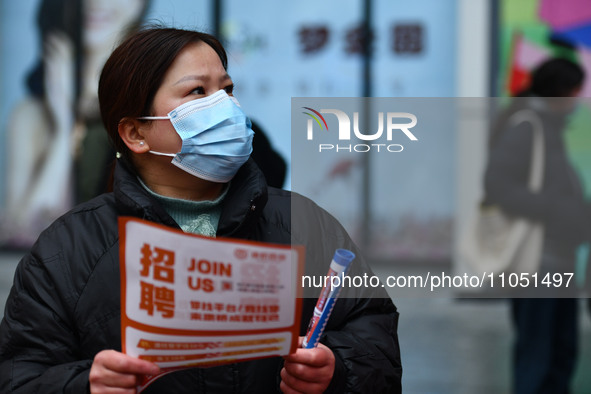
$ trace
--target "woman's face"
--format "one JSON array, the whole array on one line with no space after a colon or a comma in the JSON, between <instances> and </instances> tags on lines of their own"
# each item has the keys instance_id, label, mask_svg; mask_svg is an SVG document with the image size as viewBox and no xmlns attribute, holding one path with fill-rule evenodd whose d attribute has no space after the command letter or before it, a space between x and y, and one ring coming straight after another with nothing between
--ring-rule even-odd
<instances>
[{"instance_id":1,"label":"woman's face","mask_svg":"<svg viewBox=\"0 0 591 394\"><path fill-rule=\"evenodd\" d=\"M84 32L84 42L86 47L98 47L108 45L108 50L111 50L112 44L120 39L121 35L130 25L138 20L144 8L146 0L84 0L83 4Z\"/></svg>"},{"instance_id":2,"label":"woman's face","mask_svg":"<svg viewBox=\"0 0 591 394\"><path fill-rule=\"evenodd\" d=\"M160 86L155 95L152 105L152 116L166 116L170 111L186 102L205 97L223 89L232 96L233 86L232 80L225 70L217 53L206 43L200 42L187 45L179 54L168 69ZM144 135L151 150L167 153L179 153L182 143L181 139L169 120L156 120L148 124Z\"/></svg>"}]
</instances>

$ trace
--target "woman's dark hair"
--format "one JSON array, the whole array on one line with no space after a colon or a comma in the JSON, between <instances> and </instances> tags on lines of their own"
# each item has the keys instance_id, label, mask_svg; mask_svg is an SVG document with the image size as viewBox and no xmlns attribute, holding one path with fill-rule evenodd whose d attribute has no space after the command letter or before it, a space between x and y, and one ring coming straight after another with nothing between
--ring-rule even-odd
<instances>
[{"instance_id":1,"label":"woman's dark hair","mask_svg":"<svg viewBox=\"0 0 591 394\"><path fill-rule=\"evenodd\" d=\"M98 91L100 111L104 126L116 150L125 157L129 154L128 148L121 139L118 132L119 122L126 117L138 117L145 116L151 113L154 96L160 86L165 74L177 56L188 44L193 43L203 42L210 46L218 55L224 68L227 69L227 55L222 45L214 36L201 32L161 27L149 27L129 36L124 42L115 49L105 64L100 78Z\"/></svg>"},{"instance_id":2,"label":"woman's dark hair","mask_svg":"<svg viewBox=\"0 0 591 394\"><path fill-rule=\"evenodd\" d=\"M41 46L40 53L43 53L46 39L48 35L57 32L63 33L71 40L74 49L75 63L75 78L78 82L80 76L82 23L82 1L78 0L42 0L37 11L37 22L39 42ZM29 92L36 97L43 98L45 94L44 77L45 72L42 55L40 58L27 76L26 82ZM79 90L79 82L76 85L76 96L78 96Z\"/></svg>"},{"instance_id":3,"label":"woman's dark hair","mask_svg":"<svg viewBox=\"0 0 591 394\"><path fill-rule=\"evenodd\" d=\"M544 62L534 69L531 75L529 86L525 89L516 95L517 99L513 100L509 106L500 112L492 126L489 136L489 149L492 148L504 129L509 118L516 112L524 108L526 104L524 99L518 98L535 96L538 97L570 97L576 90L582 86L585 78L585 72L581 66L569 60L562 58L553 58Z\"/></svg>"}]
</instances>

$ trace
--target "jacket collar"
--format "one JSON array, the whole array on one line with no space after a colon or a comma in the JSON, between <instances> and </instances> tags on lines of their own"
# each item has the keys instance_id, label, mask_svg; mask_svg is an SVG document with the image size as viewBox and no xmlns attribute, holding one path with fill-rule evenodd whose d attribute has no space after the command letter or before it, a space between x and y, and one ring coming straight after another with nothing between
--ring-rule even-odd
<instances>
[{"instance_id":1,"label":"jacket collar","mask_svg":"<svg viewBox=\"0 0 591 394\"><path fill-rule=\"evenodd\" d=\"M227 195L222 204L222 211L218 225L217 236L247 238L249 233L260 216L267 201L267 186L264 176L253 160L249 159L240 169L231 182ZM132 166L127 163L123 159L119 159L116 166L114 176L114 194L120 214L132 216L178 228L177 224L155 199L140 185L137 179L137 175Z\"/></svg>"},{"instance_id":2,"label":"jacket collar","mask_svg":"<svg viewBox=\"0 0 591 394\"><path fill-rule=\"evenodd\" d=\"M115 198L120 215L127 215L132 216L178 228L178 226L157 201L154 197L149 194L141 185L138 180L138 176L134 168L126 160L121 158L117 162L114 173L114 182L113 187Z\"/></svg>"},{"instance_id":3,"label":"jacket collar","mask_svg":"<svg viewBox=\"0 0 591 394\"><path fill-rule=\"evenodd\" d=\"M223 202L221 214L217 232L218 236L245 238L259 218L268 199L267 186L264 175L252 159L249 159L240 169L230 184L230 188L226 197Z\"/></svg>"}]
</instances>

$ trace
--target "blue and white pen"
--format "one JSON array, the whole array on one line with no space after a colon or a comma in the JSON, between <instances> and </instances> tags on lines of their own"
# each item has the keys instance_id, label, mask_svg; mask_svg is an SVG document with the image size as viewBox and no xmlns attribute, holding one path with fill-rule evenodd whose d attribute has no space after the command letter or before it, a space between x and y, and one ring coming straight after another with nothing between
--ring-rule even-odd
<instances>
[{"instance_id":1,"label":"blue and white pen","mask_svg":"<svg viewBox=\"0 0 591 394\"><path fill-rule=\"evenodd\" d=\"M315 307L314 312L309 324L307 333L302 344L302 348L312 348L316 347L323 333L335 303L342 287L343 278L349 270L350 264L355 257L354 253L345 249L337 249L331 262L326 281Z\"/></svg>"}]
</instances>

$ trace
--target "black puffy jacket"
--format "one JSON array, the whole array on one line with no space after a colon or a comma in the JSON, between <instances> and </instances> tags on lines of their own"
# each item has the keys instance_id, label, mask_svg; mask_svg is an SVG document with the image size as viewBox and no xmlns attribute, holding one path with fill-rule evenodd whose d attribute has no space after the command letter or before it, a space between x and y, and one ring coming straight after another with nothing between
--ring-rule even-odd
<instances>
[{"instance_id":1,"label":"black puffy jacket","mask_svg":"<svg viewBox=\"0 0 591 394\"><path fill-rule=\"evenodd\" d=\"M119 162L115 172L114 192L102 195L77 207L59 219L43 232L31 250L19 263L0 329L0 387L3 392L36 393L84 393L89 391L88 375L94 356L103 349L121 350L120 320L119 258L118 216L133 216L179 228L177 224L139 184L135 175ZM306 270L308 274L325 275L335 249L340 247L352 249L360 255L344 230L334 218L310 201L296 194L267 187L261 172L251 160L241 168L232 182L223 204L217 235L285 244L303 244L306 248ZM322 341L334 352L336 361L334 377L328 392L396 393L401 391L401 368L397 332L398 312L385 292L371 293L369 289L355 289L337 302ZM186 369L160 378L144 392L150 393L270 393L278 391L282 358L277 357L217 367ZM304 298L301 334L303 335L315 304L315 298ZM354 260L352 276L369 270L362 259Z\"/></svg>"}]
</instances>

